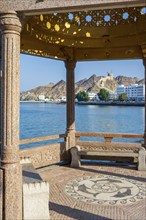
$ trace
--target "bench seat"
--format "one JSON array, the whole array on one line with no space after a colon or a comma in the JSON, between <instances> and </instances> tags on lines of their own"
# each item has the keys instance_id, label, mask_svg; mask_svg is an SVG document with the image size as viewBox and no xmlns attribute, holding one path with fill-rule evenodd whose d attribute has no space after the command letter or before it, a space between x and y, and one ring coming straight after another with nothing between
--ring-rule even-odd
<instances>
[{"instance_id":1,"label":"bench seat","mask_svg":"<svg viewBox=\"0 0 146 220\"><path fill-rule=\"evenodd\" d=\"M106 152L106 156L112 156L127 157L138 157L139 154L137 153L133 153L132 151L129 155L129 152L125 152L124 154L122 153L121 155L121 152L107 151ZM79 155L83 155L98 156L103 156L103 152L101 151L96 152L98 151L82 151L82 150L78 152Z\"/></svg>"},{"instance_id":2,"label":"bench seat","mask_svg":"<svg viewBox=\"0 0 146 220\"><path fill-rule=\"evenodd\" d=\"M95 156L118 157L124 157L131 158L129 157L137 158L138 162L138 167L137 165L138 170L146 170L146 150L140 144L124 143L115 143L117 142L111 143L106 143L104 142L100 144L99 142L96 146L92 146L86 142L87 143L83 142L81 146L77 145L76 146L71 148L71 167L73 167L75 168L80 166L81 164L80 160L82 155L87 157L90 156Z\"/></svg>"}]
</instances>

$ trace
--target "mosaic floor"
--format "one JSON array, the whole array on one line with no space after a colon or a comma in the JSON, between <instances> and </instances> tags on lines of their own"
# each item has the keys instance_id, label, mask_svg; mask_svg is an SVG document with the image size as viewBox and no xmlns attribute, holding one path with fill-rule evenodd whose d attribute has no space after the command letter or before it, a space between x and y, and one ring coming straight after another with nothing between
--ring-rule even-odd
<instances>
[{"instance_id":1,"label":"mosaic floor","mask_svg":"<svg viewBox=\"0 0 146 220\"><path fill-rule=\"evenodd\" d=\"M125 179L127 178L114 177L107 175L95 175L93 176L87 176L80 178L78 178L66 184L65 188L65 192L72 197L80 201L85 202L97 204L119 205L122 204L132 204L145 198L146 196L146 185L137 181L133 180Z\"/></svg>"},{"instance_id":2,"label":"mosaic floor","mask_svg":"<svg viewBox=\"0 0 146 220\"><path fill-rule=\"evenodd\" d=\"M41 176L44 180L48 181L50 190L49 197L49 211L51 220L112 220L146 220L146 171L138 171L134 168L113 166L87 165L83 165L78 169L73 169L68 166L54 167L40 171Z\"/></svg>"}]
</instances>

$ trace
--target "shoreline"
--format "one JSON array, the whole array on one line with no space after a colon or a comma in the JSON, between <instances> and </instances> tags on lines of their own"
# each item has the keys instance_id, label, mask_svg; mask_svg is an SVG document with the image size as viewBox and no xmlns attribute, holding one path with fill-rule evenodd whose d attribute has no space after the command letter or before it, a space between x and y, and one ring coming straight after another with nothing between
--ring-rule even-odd
<instances>
[{"instance_id":1,"label":"shoreline","mask_svg":"<svg viewBox=\"0 0 146 220\"><path fill-rule=\"evenodd\" d=\"M136 102L132 103L128 102L130 103L126 103L118 102L120 103L114 102L79 102L76 104L81 105L94 105L109 106L137 106L144 107L145 105L145 103L141 102Z\"/></svg>"},{"instance_id":2,"label":"shoreline","mask_svg":"<svg viewBox=\"0 0 146 220\"><path fill-rule=\"evenodd\" d=\"M127 103L123 102L99 102L89 101L83 102L85 101L81 101L79 102L75 102L75 104L80 105L93 105L108 106L137 106L144 107L145 105L145 103L143 102L125 102ZM56 101L52 102L54 101L49 102L41 101L35 101L31 100L33 101L20 101L20 103L42 103L49 104L47 103L52 104L66 104L66 102L54 102Z\"/></svg>"}]
</instances>

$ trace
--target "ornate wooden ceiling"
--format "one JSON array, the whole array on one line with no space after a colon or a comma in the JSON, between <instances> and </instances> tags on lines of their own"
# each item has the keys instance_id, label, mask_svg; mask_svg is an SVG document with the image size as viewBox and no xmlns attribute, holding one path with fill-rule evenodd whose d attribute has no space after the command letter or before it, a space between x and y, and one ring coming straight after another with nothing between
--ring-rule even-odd
<instances>
[{"instance_id":1,"label":"ornate wooden ceiling","mask_svg":"<svg viewBox=\"0 0 146 220\"><path fill-rule=\"evenodd\" d=\"M64 60L67 59L74 59L79 61L86 60L98 60L121 59L142 58L142 52L141 47L146 44L146 7L136 7L132 8L125 8L115 9L97 10L76 12L60 13L34 15L32 16L26 17L21 37L21 49L23 53L33 54L36 55Z\"/></svg>"}]
</instances>

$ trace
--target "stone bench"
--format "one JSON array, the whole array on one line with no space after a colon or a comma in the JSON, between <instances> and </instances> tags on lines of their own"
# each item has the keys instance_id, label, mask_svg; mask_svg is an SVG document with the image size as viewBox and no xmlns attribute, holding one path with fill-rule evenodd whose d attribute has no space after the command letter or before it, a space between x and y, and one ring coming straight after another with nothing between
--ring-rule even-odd
<instances>
[{"instance_id":1,"label":"stone bench","mask_svg":"<svg viewBox=\"0 0 146 220\"><path fill-rule=\"evenodd\" d=\"M71 148L70 153L71 151L71 165L69 166L76 168L80 166L81 165L80 158L81 160L81 156L86 156L87 159L89 155L90 157L90 158L97 156L119 157L129 157L137 158L138 164L137 169L143 171L141 170L146 170L146 150L140 144L130 143L115 143L117 142L111 143L99 142L98 141L97 146L91 146L86 143L83 144L83 146L79 146L79 145L76 146Z\"/></svg>"},{"instance_id":2,"label":"stone bench","mask_svg":"<svg viewBox=\"0 0 146 220\"><path fill-rule=\"evenodd\" d=\"M46 182L44 182L39 174L32 164L30 159L28 158L26 158L21 160L22 167L23 181L23 219L26 220L48 220L49 218L49 184Z\"/></svg>"}]
</instances>

